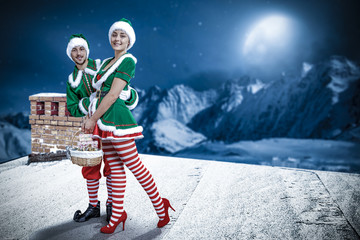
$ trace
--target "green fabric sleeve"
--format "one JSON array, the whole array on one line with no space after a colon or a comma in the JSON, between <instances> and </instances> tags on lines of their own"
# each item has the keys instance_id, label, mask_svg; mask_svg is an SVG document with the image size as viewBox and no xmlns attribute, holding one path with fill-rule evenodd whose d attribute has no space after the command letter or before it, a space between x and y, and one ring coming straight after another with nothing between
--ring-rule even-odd
<instances>
[{"instance_id":1,"label":"green fabric sleeve","mask_svg":"<svg viewBox=\"0 0 360 240\"><path fill-rule=\"evenodd\" d=\"M67 92L66 90L67 96L67 108L71 115L75 117L81 117L85 116L84 112L83 114L79 107L79 101L78 97L68 82L67 83Z\"/></svg>"},{"instance_id":2,"label":"green fabric sleeve","mask_svg":"<svg viewBox=\"0 0 360 240\"><path fill-rule=\"evenodd\" d=\"M130 82L131 78L134 78L135 74L135 65L136 65L133 59L129 57L126 57L115 71L115 77L118 78L125 80L128 84Z\"/></svg>"}]
</instances>

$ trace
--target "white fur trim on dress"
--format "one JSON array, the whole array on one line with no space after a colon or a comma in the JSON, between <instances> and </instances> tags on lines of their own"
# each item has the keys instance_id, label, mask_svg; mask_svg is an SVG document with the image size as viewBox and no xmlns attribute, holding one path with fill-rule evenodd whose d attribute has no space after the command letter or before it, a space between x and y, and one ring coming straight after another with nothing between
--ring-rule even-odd
<instances>
[{"instance_id":1,"label":"white fur trim on dress","mask_svg":"<svg viewBox=\"0 0 360 240\"><path fill-rule=\"evenodd\" d=\"M96 92L93 92L89 97L90 102L92 102L92 101L96 96Z\"/></svg>"},{"instance_id":2,"label":"white fur trim on dress","mask_svg":"<svg viewBox=\"0 0 360 240\"><path fill-rule=\"evenodd\" d=\"M85 39L81 38L72 38L69 42L67 46L66 52L69 58L73 61L72 57L71 56L71 52L74 47L79 46L83 46L85 49L87 53L87 58L89 57L89 53L90 53L89 47Z\"/></svg>"},{"instance_id":3,"label":"white fur trim on dress","mask_svg":"<svg viewBox=\"0 0 360 240\"><path fill-rule=\"evenodd\" d=\"M96 66L96 70L97 68L98 70L101 65L101 60L100 59L96 59L95 62Z\"/></svg>"},{"instance_id":4,"label":"white fur trim on dress","mask_svg":"<svg viewBox=\"0 0 360 240\"><path fill-rule=\"evenodd\" d=\"M131 96L131 90L129 86L128 90L124 90L124 89L122 90L119 96L119 98L125 101L127 101Z\"/></svg>"},{"instance_id":5,"label":"white fur trim on dress","mask_svg":"<svg viewBox=\"0 0 360 240\"><path fill-rule=\"evenodd\" d=\"M96 109L97 100L99 99L95 98L92 98L92 100L90 95L90 99L91 101L89 107L89 115L90 117L95 113Z\"/></svg>"},{"instance_id":6,"label":"white fur trim on dress","mask_svg":"<svg viewBox=\"0 0 360 240\"><path fill-rule=\"evenodd\" d=\"M107 60L112 59L110 58L104 60L101 66L96 73L92 81L92 85L95 89L99 90L101 87L103 82L105 82L110 75L115 71L125 58L129 57L133 59L136 65L137 61L137 59L131 54L130 53L126 53L117 60L107 71L99 80L95 83L96 76L100 70L102 66Z\"/></svg>"},{"instance_id":7,"label":"white fur trim on dress","mask_svg":"<svg viewBox=\"0 0 360 240\"><path fill-rule=\"evenodd\" d=\"M87 115L88 113L88 111L83 107L83 103L82 105L84 99L89 97L85 97L83 98L79 101L79 108L84 115Z\"/></svg>"},{"instance_id":8,"label":"white fur trim on dress","mask_svg":"<svg viewBox=\"0 0 360 240\"><path fill-rule=\"evenodd\" d=\"M133 110L138 104L139 99L137 91L134 89L135 91L136 97L136 98L135 102L131 105L125 105L127 106L129 110ZM134 88L132 88L129 86L130 91L132 89Z\"/></svg>"},{"instance_id":9,"label":"white fur trim on dress","mask_svg":"<svg viewBox=\"0 0 360 240\"><path fill-rule=\"evenodd\" d=\"M70 84L73 88L77 88L79 85L81 81L83 74L83 70L79 70L76 79L73 78L73 73L70 74L68 78L68 80ZM85 73L90 74L92 76L94 76L96 73L97 72L87 67L86 69L85 67Z\"/></svg>"},{"instance_id":10,"label":"white fur trim on dress","mask_svg":"<svg viewBox=\"0 0 360 240\"><path fill-rule=\"evenodd\" d=\"M97 122L98 127L103 131L107 131L112 132L115 136L119 136L120 137L126 135L137 133L141 133L143 130L142 126L138 126L133 128L125 129L116 129L116 127L112 126L108 126L103 124L100 118Z\"/></svg>"},{"instance_id":11,"label":"white fur trim on dress","mask_svg":"<svg viewBox=\"0 0 360 240\"><path fill-rule=\"evenodd\" d=\"M95 75L96 71L93 70L89 68L85 68L85 72L88 74L89 74L93 76Z\"/></svg>"},{"instance_id":12,"label":"white fur trim on dress","mask_svg":"<svg viewBox=\"0 0 360 240\"><path fill-rule=\"evenodd\" d=\"M112 23L114 24L110 27L108 35L109 37L109 41L111 45L111 36L113 32L113 31L117 30L121 30L123 31L128 35L130 43L127 49L128 50L133 46L136 40L136 38L134 30L130 24L126 22L122 21L117 21L119 22Z\"/></svg>"},{"instance_id":13,"label":"white fur trim on dress","mask_svg":"<svg viewBox=\"0 0 360 240\"><path fill-rule=\"evenodd\" d=\"M72 88L77 88L79 85L80 84L83 73L83 71L81 70L79 70L77 75L76 79L74 79L73 74L73 73L70 74L68 78L68 80Z\"/></svg>"}]
</instances>

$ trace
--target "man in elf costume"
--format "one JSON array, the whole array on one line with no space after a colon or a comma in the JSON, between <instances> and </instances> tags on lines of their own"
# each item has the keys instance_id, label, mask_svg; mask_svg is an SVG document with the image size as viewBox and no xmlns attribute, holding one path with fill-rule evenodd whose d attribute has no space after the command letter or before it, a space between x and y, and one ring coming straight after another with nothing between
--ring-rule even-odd
<instances>
[{"instance_id":1,"label":"man in elf costume","mask_svg":"<svg viewBox=\"0 0 360 240\"><path fill-rule=\"evenodd\" d=\"M73 34L70 38L66 51L68 56L75 64L74 71L69 76L67 83L67 108L71 115L75 117L83 117L87 115L91 101L96 96L96 91L92 86L92 79L101 64L100 59L93 60L89 58L89 45L85 37L81 34ZM89 197L89 206L83 214L80 210L76 211L73 219L77 222L83 222L95 217L100 217L100 201L98 201L99 180L101 176L100 170L101 164L93 167L83 167L82 170L83 177L87 180L87 186ZM110 168L106 160L105 163L103 174L107 179L106 181L108 194L108 198L106 203L107 221L110 219L112 207L112 190ZM131 110L135 108L138 102L138 94L132 87L127 91L122 91L119 97L124 100L127 107Z\"/></svg>"}]
</instances>

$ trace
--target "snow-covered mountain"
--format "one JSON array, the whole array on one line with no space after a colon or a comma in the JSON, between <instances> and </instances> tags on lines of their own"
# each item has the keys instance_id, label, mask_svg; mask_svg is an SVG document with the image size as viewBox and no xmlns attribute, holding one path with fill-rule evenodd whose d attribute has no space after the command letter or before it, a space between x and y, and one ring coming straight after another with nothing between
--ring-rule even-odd
<instances>
[{"instance_id":1,"label":"snow-covered mountain","mask_svg":"<svg viewBox=\"0 0 360 240\"><path fill-rule=\"evenodd\" d=\"M160 152L165 153L173 153L183 149L183 148L190 147L206 139L203 135L192 130L186 126L195 115L201 111L213 105L217 99L217 92L213 90L198 92L189 87L182 85L177 85L168 90L163 90L156 86L152 87L139 102L139 105L133 111L134 116L138 123L144 127L144 131L145 139L139 142L138 146L141 152L152 153Z\"/></svg>"},{"instance_id":2,"label":"snow-covered mountain","mask_svg":"<svg viewBox=\"0 0 360 240\"><path fill-rule=\"evenodd\" d=\"M16 114L12 114L0 117L0 163L5 161L27 155L31 153L31 133L28 116L22 113L18 113Z\"/></svg>"},{"instance_id":3,"label":"snow-covered mountain","mask_svg":"<svg viewBox=\"0 0 360 240\"><path fill-rule=\"evenodd\" d=\"M258 80L251 80L247 82L243 79L227 82L224 86L217 103L196 115L189 124L190 128L203 134L209 139L225 141L229 143L241 140L255 140L264 138L279 137L302 138L318 138L333 139L352 129L358 129L360 121L360 66L342 57L332 57L331 59L312 66L305 64L302 73L297 77L283 75L281 79L264 85ZM256 92L249 86L257 85Z\"/></svg>"},{"instance_id":4,"label":"snow-covered mountain","mask_svg":"<svg viewBox=\"0 0 360 240\"><path fill-rule=\"evenodd\" d=\"M166 91L155 86L143 95L138 106L133 112L136 119L144 128L145 139L139 142L140 151L146 153L168 153L172 154L188 148L195 149L200 142L209 141L222 141L226 143L233 143L242 140L256 140L266 138L310 138L360 140L360 66L343 57L335 56L328 60L317 64L304 63L302 71L298 73L298 76L283 74L282 78L265 84L260 80L246 76L236 79L226 81L217 89L199 92L187 86L178 85Z\"/></svg>"}]
</instances>

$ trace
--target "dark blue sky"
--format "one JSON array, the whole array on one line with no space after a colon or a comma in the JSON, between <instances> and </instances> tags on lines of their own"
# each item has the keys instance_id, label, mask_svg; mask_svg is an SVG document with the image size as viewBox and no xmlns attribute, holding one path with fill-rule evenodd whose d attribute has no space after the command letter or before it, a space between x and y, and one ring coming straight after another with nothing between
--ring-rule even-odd
<instances>
[{"instance_id":1,"label":"dark blue sky","mask_svg":"<svg viewBox=\"0 0 360 240\"><path fill-rule=\"evenodd\" d=\"M215 87L226 79L248 74L266 81L279 76L282 71L298 71L304 61L314 63L324 60L332 55L343 55L354 61L360 62L360 21L358 17L359 0L315 0L311 1L301 0L264 0L222 1L218 0L198 1L89 1L17 1L1 1L0 6L1 44L2 48L0 59L2 93L0 114L10 112L29 111L28 96L42 92L65 92L65 83L73 68L73 63L67 56L65 51L69 36L74 33L83 33L90 43L90 57L103 59L114 55L108 41L108 31L113 22L125 17L132 21L137 38L135 45L130 51L138 60L135 79L131 80L133 86L146 89L154 85L167 88L180 83L191 85L197 89ZM262 56L260 62L250 64L251 60L245 58L242 52L248 36L262 19L277 15L285 17L292 23L281 34L280 39L290 39L285 48L280 51L272 49L268 44L268 54ZM257 34L257 39L250 50L262 48L261 35ZM200 83L199 79L209 79Z\"/></svg>"}]
</instances>

